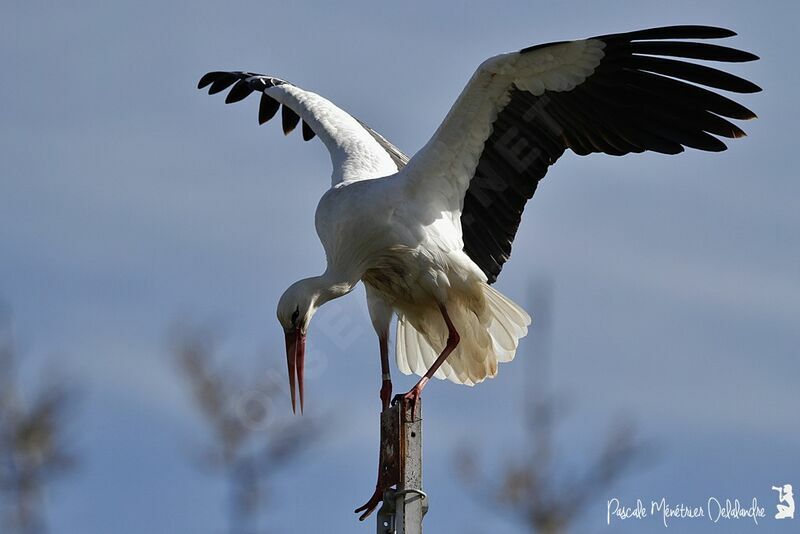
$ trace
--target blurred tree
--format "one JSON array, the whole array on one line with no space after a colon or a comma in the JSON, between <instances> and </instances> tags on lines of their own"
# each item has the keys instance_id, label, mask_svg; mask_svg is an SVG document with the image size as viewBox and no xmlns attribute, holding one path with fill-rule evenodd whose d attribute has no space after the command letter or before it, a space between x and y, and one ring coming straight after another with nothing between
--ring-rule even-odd
<instances>
[{"instance_id":1,"label":"blurred tree","mask_svg":"<svg viewBox=\"0 0 800 534\"><path fill-rule=\"evenodd\" d=\"M208 331L195 331L178 335L175 353L179 368L190 390L194 403L211 431L211 444L205 448L200 464L202 468L225 479L228 486L228 526L230 534L249 534L259 531L258 522L266 503L265 492L268 478L308 447L319 426L307 418L279 419L272 411L273 400L279 395L288 396L283 386L267 378L248 381L218 367L214 362L216 349L213 338Z\"/></svg>"},{"instance_id":2,"label":"blurred tree","mask_svg":"<svg viewBox=\"0 0 800 534\"><path fill-rule=\"evenodd\" d=\"M549 390L549 353L552 328L552 286L544 281L534 285L532 308L535 312L535 328L531 329L530 342L536 358L526 358L527 363L537 368L525 374L532 380L526 390L525 409L526 415L526 454L516 458L506 459L499 478L486 475L472 449L464 448L456 452L455 461L458 473L483 503L490 504L492 509L510 513L528 532L540 534L566 534L580 518L587 502L601 494L641 459L646 449L636 436L632 425L622 422L613 424L599 453L590 462L583 473L577 476L564 475L564 458L557 453L555 448L556 428L555 423L561 421L563 413Z\"/></svg>"},{"instance_id":3,"label":"blurred tree","mask_svg":"<svg viewBox=\"0 0 800 534\"><path fill-rule=\"evenodd\" d=\"M74 466L75 459L65 443L66 414L72 400L66 389L56 384L50 383L36 391L30 398L25 398L19 391L15 348L10 328L0 328L0 492L6 513L1 524L5 525L0 531L24 534L40 534L46 531L43 494L48 484Z\"/></svg>"}]
</instances>

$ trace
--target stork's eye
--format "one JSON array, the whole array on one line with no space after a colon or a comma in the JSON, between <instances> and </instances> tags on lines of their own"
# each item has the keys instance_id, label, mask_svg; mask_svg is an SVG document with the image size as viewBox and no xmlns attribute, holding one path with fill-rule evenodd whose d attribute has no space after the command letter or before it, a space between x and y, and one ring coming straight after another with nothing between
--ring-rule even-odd
<instances>
[{"instance_id":1,"label":"stork's eye","mask_svg":"<svg viewBox=\"0 0 800 534\"><path fill-rule=\"evenodd\" d=\"M299 308L293 312L293 313L291 317L291 321L293 325L295 325L299 316Z\"/></svg>"}]
</instances>

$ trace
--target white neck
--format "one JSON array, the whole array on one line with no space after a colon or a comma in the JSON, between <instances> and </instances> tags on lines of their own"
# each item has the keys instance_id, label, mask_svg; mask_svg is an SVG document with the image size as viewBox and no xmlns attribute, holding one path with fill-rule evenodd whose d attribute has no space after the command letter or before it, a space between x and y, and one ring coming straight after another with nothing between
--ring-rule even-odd
<instances>
[{"instance_id":1,"label":"white neck","mask_svg":"<svg viewBox=\"0 0 800 534\"><path fill-rule=\"evenodd\" d=\"M309 291L316 295L315 304L317 308L329 301L345 295L352 291L358 280L349 280L328 270L320 276L308 278L302 281Z\"/></svg>"}]
</instances>

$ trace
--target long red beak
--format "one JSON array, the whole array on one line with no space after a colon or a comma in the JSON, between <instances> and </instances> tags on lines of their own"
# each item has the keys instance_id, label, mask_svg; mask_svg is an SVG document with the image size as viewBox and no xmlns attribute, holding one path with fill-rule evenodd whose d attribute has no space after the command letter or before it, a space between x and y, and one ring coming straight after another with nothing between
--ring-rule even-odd
<instances>
[{"instance_id":1,"label":"long red beak","mask_svg":"<svg viewBox=\"0 0 800 534\"><path fill-rule=\"evenodd\" d=\"M295 384L298 383L299 387L300 410L302 415L304 404L304 367L305 345L305 336L299 328L285 333L287 356L288 371L293 414L296 413L296 405Z\"/></svg>"}]
</instances>

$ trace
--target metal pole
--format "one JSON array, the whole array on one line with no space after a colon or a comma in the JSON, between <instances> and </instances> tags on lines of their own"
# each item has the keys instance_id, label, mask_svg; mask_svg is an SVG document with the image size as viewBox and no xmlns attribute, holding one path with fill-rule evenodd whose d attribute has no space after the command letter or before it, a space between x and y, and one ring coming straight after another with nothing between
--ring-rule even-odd
<instances>
[{"instance_id":1,"label":"metal pole","mask_svg":"<svg viewBox=\"0 0 800 534\"><path fill-rule=\"evenodd\" d=\"M377 515L377 534L422 534L422 520L428 509L428 499L422 488L422 420L421 399L417 402L415 414L399 395L392 406L381 415L381 463L388 485L396 485L396 489L389 489L385 492L383 503Z\"/></svg>"},{"instance_id":2,"label":"metal pole","mask_svg":"<svg viewBox=\"0 0 800 534\"><path fill-rule=\"evenodd\" d=\"M400 442L401 446L400 479L395 497L397 534L421 534L423 517L428 507L427 496L422 490L422 402L420 398L416 404L416 413L412 413L412 407L402 403L397 403L401 409Z\"/></svg>"}]
</instances>

